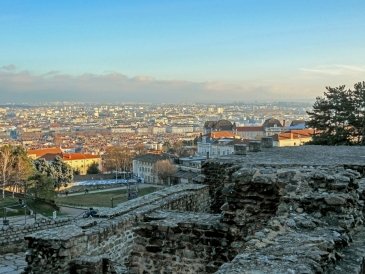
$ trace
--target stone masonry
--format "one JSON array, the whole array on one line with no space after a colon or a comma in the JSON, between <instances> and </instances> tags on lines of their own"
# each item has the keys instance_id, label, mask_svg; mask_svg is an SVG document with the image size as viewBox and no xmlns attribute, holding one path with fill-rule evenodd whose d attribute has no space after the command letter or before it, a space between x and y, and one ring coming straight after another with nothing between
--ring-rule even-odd
<instances>
[{"instance_id":1,"label":"stone masonry","mask_svg":"<svg viewBox=\"0 0 365 274\"><path fill-rule=\"evenodd\" d=\"M208 162L204 167L205 185L178 185L120 205L116 208L100 210L99 218L88 219L64 227L27 235L28 247L26 273L220 273L364 273L365 251L364 205L365 195L365 147L335 147L305 146L293 148L272 148L240 155L225 156Z\"/></svg>"},{"instance_id":2,"label":"stone masonry","mask_svg":"<svg viewBox=\"0 0 365 274\"><path fill-rule=\"evenodd\" d=\"M340 167L335 168L321 167L283 168L279 169L265 168L243 168L235 174L236 182L227 186L226 192L227 202L223 207L223 222L230 224L231 232L241 245L240 253L233 261L222 266L217 273L250 273L259 269L263 273L291 273L323 273L343 258L342 249L351 245L351 239L359 231L363 231L363 219L364 202L360 197L359 187L362 183L361 176L358 172Z\"/></svg>"},{"instance_id":3,"label":"stone masonry","mask_svg":"<svg viewBox=\"0 0 365 274\"><path fill-rule=\"evenodd\" d=\"M21 226L4 226L1 228L0 239L0 254L5 254L10 252L14 252L25 251L26 247L24 239L25 236L33 232L59 227L71 223L72 220L68 218L63 218L55 220L41 218L34 223Z\"/></svg>"},{"instance_id":4,"label":"stone masonry","mask_svg":"<svg viewBox=\"0 0 365 274\"><path fill-rule=\"evenodd\" d=\"M27 260L29 264L24 273L89 273L92 269L92 273L121 273L125 269L124 264L128 257L134 241L134 228L138 221L143 220L144 215L159 209L166 209L198 211L203 212L209 208L210 202L208 188L202 185L181 185L165 189L137 199L122 204L115 208L100 210L99 217L83 220L73 224L50 230L32 234L26 237L28 244Z\"/></svg>"},{"instance_id":5,"label":"stone masonry","mask_svg":"<svg viewBox=\"0 0 365 274\"><path fill-rule=\"evenodd\" d=\"M136 231L137 236L128 266L131 273L212 273L216 271L220 265L232 259L231 253L229 249L230 243L229 227L220 222L220 214L195 213L187 212L181 213L169 211L159 211L147 215Z\"/></svg>"}]
</instances>

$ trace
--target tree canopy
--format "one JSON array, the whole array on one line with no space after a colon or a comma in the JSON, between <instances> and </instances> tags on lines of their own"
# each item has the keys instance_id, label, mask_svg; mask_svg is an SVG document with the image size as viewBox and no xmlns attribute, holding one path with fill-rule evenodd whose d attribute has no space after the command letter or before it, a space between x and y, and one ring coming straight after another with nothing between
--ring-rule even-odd
<instances>
[{"instance_id":1,"label":"tree canopy","mask_svg":"<svg viewBox=\"0 0 365 274\"><path fill-rule=\"evenodd\" d=\"M54 187L54 182L51 177L49 177L46 175L38 172L33 175L33 176L29 178L28 189L28 193L34 196L34 198L48 199L49 200L53 199L56 195Z\"/></svg>"},{"instance_id":2,"label":"tree canopy","mask_svg":"<svg viewBox=\"0 0 365 274\"><path fill-rule=\"evenodd\" d=\"M57 156L54 161L50 162L48 162L41 158L34 161L34 164L37 171L42 174L52 178L54 183L54 187L60 188L62 185L66 185L72 182L73 178L73 171L71 167L67 164L58 156Z\"/></svg>"},{"instance_id":3,"label":"tree canopy","mask_svg":"<svg viewBox=\"0 0 365 274\"><path fill-rule=\"evenodd\" d=\"M99 168L99 164L97 162L93 162L88 168L87 170L87 174L99 174L100 172Z\"/></svg>"},{"instance_id":4,"label":"tree canopy","mask_svg":"<svg viewBox=\"0 0 365 274\"><path fill-rule=\"evenodd\" d=\"M325 92L323 97L317 97L312 110L307 112L310 118L308 126L315 129L312 144L327 145L365 145L365 82L355 84L353 89L347 89L344 85L334 88L330 87L326 87L327 91Z\"/></svg>"},{"instance_id":5,"label":"tree canopy","mask_svg":"<svg viewBox=\"0 0 365 274\"><path fill-rule=\"evenodd\" d=\"M107 148L105 154L103 155L104 159L104 166L106 170L111 171L119 170L120 171L130 171L132 167L132 158L133 156L129 148L125 147L112 146Z\"/></svg>"},{"instance_id":6,"label":"tree canopy","mask_svg":"<svg viewBox=\"0 0 365 274\"><path fill-rule=\"evenodd\" d=\"M166 159L167 160L161 160L156 162L153 167L153 173L157 175L159 179L161 179L163 183L165 183L170 180L170 179L176 172L176 167L172 164L170 160Z\"/></svg>"},{"instance_id":7,"label":"tree canopy","mask_svg":"<svg viewBox=\"0 0 365 274\"><path fill-rule=\"evenodd\" d=\"M2 185L2 193L3 199L5 196L5 187L11 187L14 191L16 187L22 186L28 178L30 176L33 174L33 166L31 160L27 156L26 151L20 146L5 145L0 148L0 173Z\"/></svg>"}]
</instances>

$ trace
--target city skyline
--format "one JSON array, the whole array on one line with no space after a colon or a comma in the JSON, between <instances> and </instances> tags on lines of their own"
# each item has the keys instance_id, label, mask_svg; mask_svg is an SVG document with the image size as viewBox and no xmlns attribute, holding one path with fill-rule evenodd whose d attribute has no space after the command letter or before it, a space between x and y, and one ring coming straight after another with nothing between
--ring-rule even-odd
<instances>
[{"instance_id":1,"label":"city skyline","mask_svg":"<svg viewBox=\"0 0 365 274\"><path fill-rule=\"evenodd\" d=\"M365 70L365 53L362 48L365 38L361 34L365 26L361 13L365 5L362 1L266 1L185 1L144 1L123 2L117 1L88 1L87 6L81 1L1 1L0 6L0 33L2 40L0 47L0 99L3 103L11 102L63 101L98 102L189 103L193 102L224 103L239 101L247 102L264 101L313 101L325 91L325 86L351 85L362 80Z\"/></svg>"}]
</instances>

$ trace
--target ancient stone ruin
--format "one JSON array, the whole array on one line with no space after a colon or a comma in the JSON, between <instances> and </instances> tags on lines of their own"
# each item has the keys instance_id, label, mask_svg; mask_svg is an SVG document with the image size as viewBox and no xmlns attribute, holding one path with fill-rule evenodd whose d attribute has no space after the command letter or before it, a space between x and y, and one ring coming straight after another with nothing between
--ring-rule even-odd
<instances>
[{"instance_id":1,"label":"ancient stone ruin","mask_svg":"<svg viewBox=\"0 0 365 274\"><path fill-rule=\"evenodd\" d=\"M297 148L263 148L259 151L251 151L243 155L226 156L206 163L203 170L205 180L203 185L177 185L125 203L115 208L100 210L98 217L80 221L26 236L28 246L27 257L28 265L23 273L227 273L365 273L365 243L364 212L365 186L365 148L355 147L324 147L306 146Z\"/></svg>"}]
</instances>

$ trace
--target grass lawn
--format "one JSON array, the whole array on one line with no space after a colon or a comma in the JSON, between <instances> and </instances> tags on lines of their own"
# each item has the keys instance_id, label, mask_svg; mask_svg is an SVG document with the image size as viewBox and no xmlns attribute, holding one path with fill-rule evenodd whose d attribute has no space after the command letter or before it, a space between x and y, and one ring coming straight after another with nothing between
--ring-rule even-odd
<instances>
[{"instance_id":1,"label":"grass lawn","mask_svg":"<svg viewBox=\"0 0 365 274\"><path fill-rule=\"evenodd\" d=\"M5 212L3 208L7 208L6 211L6 216L17 216L24 215L24 208L23 206L19 204L19 197L13 197L9 195L4 199L0 198L0 217L4 217ZM27 205L33 210L46 216L52 216L53 211L57 209L56 208L55 205L50 204L43 201L37 200L37 201L29 199L27 199ZM29 210L27 212L29 215Z\"/></svg>"},{"instance_id":2,"label":"grass lawn","mask_svg":"<svg viewBox=\"0 0 365 274\"><path fill-rule=\"evenodd\" d=\"M24 214L24 210L20 204L19 203L19 198L17 197L13 198L10 194L6 194L9 195L4 198L6 199L0 198L0 217L3 217L5 212L4 209L4 208L8 208L6 210L6 216L13 216L22 215Z\"/></svg>"},{"instance_id":3,"label":"grass lawn","mask_svg":"<svg viewBox=\"0 0 365 274\"><path fill-rule=\"evenodd\" d=\"M91 193L72 196L64 196L56 198L56 204L62 204L75 206L90 207L111 207L111 200L113 197L113 203L115 207L119 203L127 201L127 192L124 188L123 190L114 190L96 193ZM145 188L139 189L139 196L142 196L148 194L157 190L157 188L153 187L149 187Z\"/></svg>"}]
</instances>

